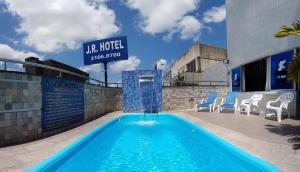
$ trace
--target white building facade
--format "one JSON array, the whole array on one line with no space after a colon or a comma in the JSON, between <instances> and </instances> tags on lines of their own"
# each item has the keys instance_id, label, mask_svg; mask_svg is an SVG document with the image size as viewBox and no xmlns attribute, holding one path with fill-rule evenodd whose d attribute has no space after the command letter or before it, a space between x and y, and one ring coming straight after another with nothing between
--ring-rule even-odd
<instances>
[{"instance_id":1,"label":"white building facade","mask_svg":"<svg viewBox=\"0 0 300 172\"><path fill-rule=\"evenodd\" d=\"M288 65L291 60L293 55L300 46L300 36L290 36L283 38L275 38L274 34L279 31L282 25L286 25L291 26L291 24L300 20L300 0L226 0L227 34L227 48L228 58L230 62L232 87L232 90L237 91L264 91L282 89L294 89L293 83L287 82L287 69Z\"/></svg>"}]
</instances>

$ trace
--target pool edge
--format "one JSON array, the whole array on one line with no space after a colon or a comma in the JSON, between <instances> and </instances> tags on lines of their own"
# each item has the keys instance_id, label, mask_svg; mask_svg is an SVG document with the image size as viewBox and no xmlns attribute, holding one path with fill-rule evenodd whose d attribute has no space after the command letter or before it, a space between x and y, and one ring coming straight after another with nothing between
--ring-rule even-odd
<instances>
[{"instance_id":1,"label":"pool edge","mask_svg":"<svg viewBox=\"0 0 300 172\"><path fill-rule=\"evenodd\" d=\"M89 131L81 136L73 142L44 160L29 168L25 169L25 171L29 172L44 171L50 168L57 162L63 159L70 153L75 150L81 145L86 142L89 138L93 137L95 134L104 129L115 122L119 119L125 116L137 116L144 115L141 113L122 113L118 116L116 116L109 119L95 128ZM265 169L269 171L281 171L281 169L276 166L265 160L255 156L239 147L222 138L203 127L199 124L197 124L191 120L184 117L178 114L170 112L171 113L165 112L150 115L170 115L177 118L194 127L195 127L206 134L211 138L225 146L229 149L237 154L242 154L245 158L255 162L261 166Z\"/></svg>"}]
</instances>

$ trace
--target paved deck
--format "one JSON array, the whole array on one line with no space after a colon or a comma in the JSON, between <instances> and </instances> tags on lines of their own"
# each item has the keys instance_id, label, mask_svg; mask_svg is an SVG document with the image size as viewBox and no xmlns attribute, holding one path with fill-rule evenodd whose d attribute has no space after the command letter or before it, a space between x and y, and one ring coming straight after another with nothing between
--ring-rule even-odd
<instances>
[{"instance_id":1,"label":"paved deck","mask_svg":"<svg viewBox=\"0 0 300 172\"><path fill-rule=\"evenodd\" d=\"M175 113L197 124L234 145L253 155L261 158L275 165L284 171L293 172L300 172L300 121L298 120L286 119L279 123L275 120L267 119L254 115L249 116L242 114L225 113L221 114L215 112L211 113L207 112L196 112L193 110L187 110L183 111L172 111Z\"/></svg>"},{"instance_id":2,"label":"paved deck","mask_svg":"<svg viewBox=\"0 0 300 172\"><path fill-rule=\"evenodd\" d=\"M280 124L275 121L265 119L253 115L249 116L238 114L223 114L203 112L188 111L172 111L175 113L182 117L183 117L204 128L255 156L259 157L270 162L285 171L300 171L300 121L286 119ZM73 142L75 140L108 120L121 115L121 112L114 112L81 126L60 134L37 141L10 147L0 148L0 171L21 171L36 164L54 154Z\"/></svg>"}]
</instances>

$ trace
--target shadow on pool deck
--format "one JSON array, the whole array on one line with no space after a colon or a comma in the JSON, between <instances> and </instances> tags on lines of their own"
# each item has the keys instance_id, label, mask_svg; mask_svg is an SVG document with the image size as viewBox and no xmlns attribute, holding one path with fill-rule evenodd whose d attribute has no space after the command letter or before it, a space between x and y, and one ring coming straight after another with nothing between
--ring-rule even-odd
<instances>
[{"instance_id":1,"label":"shadow on pool deck","mask_svg":"<svg viewBox=\"0 0 300 172\"><path fill-rule=\"evenodd\" d=\"M222 113L222 114L215 112L197 112L194 110L187 110L182 112L201 119L213 124L232 130L242 133L250 137L261 140L273 143L288 145L295 150L300 150L300 120L288 119L283 119L281 123L277 122L275 118L273 119L266 119L260 116L251 114L250 117L244 114Z\"/></svg>"},{"instance_id":2,"label":"shadow on pool deck","mask_svg":"<svg viewBox=\"0 0 300 172\"><path fill-rule=\"evenodd\" d=\"M265 125L267 130L273 133L277 134L281 136L284 136L289 137L288 140L289 143L293 144L293 149L296 150L300 149L300 126L297 126L289 124L280 124L279 126L267 124L268 125Z\"/></svg>"}]
</instances>

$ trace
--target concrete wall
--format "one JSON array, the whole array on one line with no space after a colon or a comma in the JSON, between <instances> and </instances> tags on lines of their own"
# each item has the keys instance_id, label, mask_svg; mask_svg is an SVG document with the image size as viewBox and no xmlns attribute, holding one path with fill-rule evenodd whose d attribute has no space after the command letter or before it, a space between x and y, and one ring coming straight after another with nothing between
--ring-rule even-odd
<instances>
[{"instance_id":1,"label":"concrete wall","mask_svg":"<svg viewBox=\"0 0 300 172\"><path fill-rule=\"evenodd\" d=\"M194 108L195 104L199 103L202 99L206 99L209 92L213 91L217 91L220 95L220 97L224 97L229 89L228 87L224 86L209 86L211 87L206 86L204 87L198 86L196 87L164 87L163 90L163 110L165 111L172 110L189 109ZM219 102L222 100L220 99L217 101Z\"/></svg>"},{"instance_id":2,"label":"concrete wall","mask_svg":"<svg viewBox=\"0 0 300 172\"><path fill-rule=\"evenodd\" d=\"M200 74L203 76L201 76L204 81L206 80L207 81L211 80L212 81L225 81L230 80L229 78L229 74L228 70L223 62L218 62L212 65L203 72Z\"/></svg>"},{"instance_id":3,"label":"concrete wall","mask_svg":"<svg viewBox=\"0 0 300 172\"><path fill-rule=\"evenodd\" d=\"M50 135L65 131L77 125L82 124L98 117L112 111L121 110L122 107L121 102L121 88L108 88L87 84L84 85L85 108L84 119L82 122L77 124L46 133L42 131L41 119L42 111L42 102L41 77L22 73L0 71L0 147L35 140Z\"/></svg>"},{"instance_id":4,"label":"concrete wall","mask_svg":"<svg viewBox=\"0 0 300 172\"><path fill-rule=\"evenodd\" d=\"M298 0L226 0L226 12L227 34L227 40L228 56L232 68L246 64L265 57L276 54L299 47L300 43L300 36L291 36L279 39L274 37L274 34L281 30L280 27L283 25L291 26L292 23L299 21L300 11L300 1Z\"/></svg>"},{"instance_id":5,"label":"concrete wall","mask_svg":"<svg viewBox=\"0 0 300 172\"><path fill-rule=\"evenodd\" d=\"M221 61L227 57L227 54L226 49L211 46L203 44L196 43L180 57L176 60L166 72L165 80L169 81L173 79L179 74L177 73L183 73L187 71L187 69L186 65L195 59L196 63L196 72L200 73L210 68L210 66L216 63L221 60ZM203 80L204 79L198 77L197 79L199 80Z\"/></svg>"}]
</instances>

